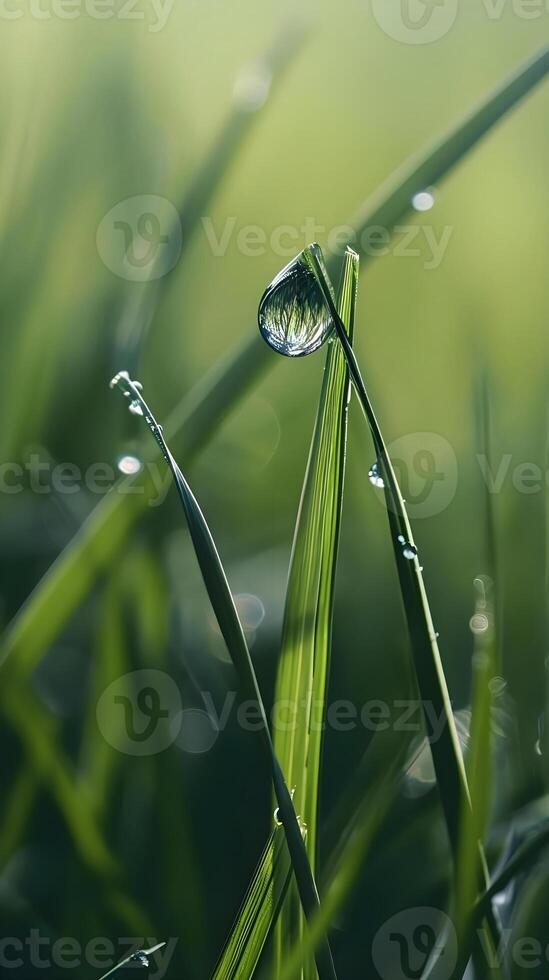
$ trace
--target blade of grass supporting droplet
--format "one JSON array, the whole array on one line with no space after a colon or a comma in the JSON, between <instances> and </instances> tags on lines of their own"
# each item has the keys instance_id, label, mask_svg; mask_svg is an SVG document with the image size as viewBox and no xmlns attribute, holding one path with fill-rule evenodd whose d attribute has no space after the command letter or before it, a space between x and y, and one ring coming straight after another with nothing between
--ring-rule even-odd
<instances>
[{"instance_id":1,"label":"blade of grass supporting droplet","mask_svg":"<svg viewBox=\"0 0 549 980\"><path fill-rule=\"evenodd\" d=\"M457 863L459 851L459 823L463 805L471 806L470 796L464 763L441 659L416 546L406 508L387 449L354 353L334 303L331 290L314 249L306 249L303 254L316 278L334 322L338 338L346 357L354 387L369 425L382 478L392 543L411 644L415 668L440 796L454 858ZM442 728L435 734L430 711L424 710L428 704L433 710L433 716L443 722ZM496 945L499 938L497 924L491 919ZM483 874L487 884L486 863L483 856Z\"/></svg>"},{"instance_id":2,"label":"blade of grass supporting droplet","mask_svg":"<svg viewBox=\"0 0 549 980\"><path fill-rule=\"evenodd\" d=\"M266 942L279 913L291 876L291 863L285 837L280 826L276 825L270 835L231 932L211 980L251 980Z\"/></svg>"},{"instance_id":3,"label":"blade of grass supporting droplet","mask_svg":"<svg viewBox=\"0 0 549 980\"><path fill-rule=\"evenodd\" d=\"M292 704L292 723L277 727L274 736L275 748L288 784L295 788L294 802L307 827L307 851L314 872L316 864L317 838L317 818L323 722L330 653L334 592L344 481L349 380L345 359L339 345L331 344L328 348L319 406L313 433L294 537L286 597L282 642L274 704ZM358 256L350 249L346 252L336 306L352 339L358 275ZM299 928L299 909L289 895L278 926L277 967L279 971L292 937ZM306 971L307 977L315 971L312 967Z\"/></svg>"},{"instance_id":4,"label":"blade of grass supporting droplet","mask_svg":"<svg viewBox=\"0 0 549 980\"><path fill-rule=\"evenodd\" d=\"M308 858L301 828L272 741L265 709L244 633L219 555L205 518L184 476L170 452L162 431L138 388L125 372L121 372L111 382L111 386L119 386L131 399L134 407L139 407L169 467L177 489L206 589L227 648L236 668L244 694L257 705L261 721L261 733L270 761L274 788L277 800L280 820L284 827L296 881L305 914L310 917L319 905L318 893ZM335 980L335 971L328 941L326 938L317 951L317 967L320 980Z\"/></svg>"},{"instance_id":5,"label":"blade of grass supporting droplet","mask_svg":"<svg viewBox=\"0 0 549 980\"><path fill-rule=\"evenodd\" d=\"M121 549L133 525L145 511L154 488L145 475L131 481L132 488L143 488L143 493L121 495L121 487L129 483L121 479L114 490L96 507L88 520L50 568L12 622L3 639L0 666L14 653L18 658L28 649L35 664L89 591L99 576ZM413 195L445 177L491 128L534 88L549 73L549 49L545 47L435 145L407 163L371 198L359 209L350 223L354 233L348 243L360 250L369 229L377 225L392 233L396 225L411 209ZM177 407L166 424L168 438L178 437L180 449L188 459L202 450L221 422L268 367L277 362L254 331L254 337L220 361ZM373 256L364 255L364 265Z\"/></svg>"}]
</instances>

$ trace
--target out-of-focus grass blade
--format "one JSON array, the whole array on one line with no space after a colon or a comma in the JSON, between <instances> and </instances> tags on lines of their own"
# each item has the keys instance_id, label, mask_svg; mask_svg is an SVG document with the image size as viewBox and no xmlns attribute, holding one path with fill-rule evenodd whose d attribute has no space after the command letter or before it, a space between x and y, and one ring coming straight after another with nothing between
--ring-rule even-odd
<instances>
[{"instance_id":1,"label":"out-of-focus grass blade","mask_svg":"<svg viewBox=\"0 0 549 980\"><path fill-rule=\"evenodd\" d=\"M549 47L545 46L513 75L507 79L488 97L458 124L435 142L431 147L414 157L388 179L371 199L367 200L351 223L353 227L363 233L376 226L392 231L397 223L410 211L412 199L415 194L435 184L448 175L467 153L515 106L549 73ZM365 254L363 262L367 263L372 256Z\"/></svg>"},{"instance_id":2,"label":"out-of-focus grass blade","mask_svg":"<svg viewBox=\"0 0 549 980\"><path fill-rule=\"evenodd\" d=\"M543 830L523 843L517 850L513 856L498 874L494 876L488 889L478 898L475 909L475 917L477 921L486 913L495 897L502 892L513 879L530 868L549 845L549 826L546 826Z\"/></svg>"},{"instance_id":3,"label":"out-of-focus grass blade","mask_svg":"<svg viewBox=\"0 0 549 980\"><path fill-rule=\"evenodd\" d=\"M332 628L333 603L344 481L348 405L350 392L347 366L339 344L330 344L328 350L320 400L309 455L294 538L286 598L282 644L274 704L292 704L291 724L280 726L274 733L275 748L288 784L295 788L295 804L307 827L306 845L313 871L316 864L317 836L317 816L322 740L322 719L326 693ZM358 277L358 257L350 248L346 253L338 295L338 310L352 339ZM279 970L292 935L296 933L296 905L290 896L283 909L278 927L277 957Z\"/></svg>"},{"instance_id":4,"label":"out-of-focus grass blade","mask_svg":"<svg viewBox=\"0 0 549 980\"><path fill-rule=\"evenodd\" d=\"M235 159L245 140L270 97L273 87L281 81L285 71L294 59L305 37L305 24L294 22L282 30L265 53L241 70L235 82L232 109L205 160L197 167L196 174L184 196L178 209L179 234L175 236L168 235L168 241L177 240L180 262L197 226ZM141 290L131 290L129 303L123 314L117 333L117 348L115 352L115 371L122 365L132 373L138 368L138 357L163 295L174 280L174 276L157 276L152 269L150 280L142 285Z\"/></svg>"},{"instance_id":5,"label":"out-of-focus grass blade","mask_svg":"<svg viewBox=\"0 0 549 980\"><path fill-rule=\"evenodd\" d=\"M172 473L206 589L229 653L237 671L244 694L257 705L261 723L261 733L270 761L274 788L278 804L278 812L284 828L300 898L306 915L310 917L319 906L319 898L303 838L302 830L273 745L264 705L245 636L219 554L204 516L182 472L170 452L163 433L140 391L126 372L121 372L111 381L111 386L118 386L131 400L131 406L143 415ZM319 980L335 980L335 971L328 941L326 938L316 951Z\"/></svg>"},{"instance_id":6,"label":"out-of-focus grass blade","mask_svg":"<svg viewBox=\"0 0 549 980\"><path fill-rule=\"evenodd\" d=\"M454 905L454 922L457 931L460 961L464 970L472 951L479 976L498 976L500 971L490 971L484 954L472 945L474 907L479 891L479 882L487 876L487 868L479 866L484 856L479 850L479 842L484 840L490 812L492 767L491 762L491 694L490 681L494 678L496 667L496 645L492 606L487 590L487 582L482 578L476 578L477 598L471 624L474 637L472 711L467 771L471 802L471 807L464 802L461 814ZM484 924L482 949L489 949L491 941L489 931ZM478 963L479 956L484 958Z\"/></svg>"},{"instance_id":7,"label":"out-of-focus grass blade","mask_svg":"<svg viewBox=\"0 0 549 980\"><path fill-rule=\"evenodd\" d=\"M291 864L285 837L278 824L273 830L262 854L230 935L211 980L248 980L252 977L269 934L277 918L291 875Z\"/></svg>"},{"instance_id":8,"label":"out-of-focus grass blade","mask_svg":"<svg viewBox=\"0 0 549 980\"><path fill-rule=\"evenodd\" d=\"M120 486L97 506L86 523L48 571L18 614L4 637L2 659L29 649L32 661L36 663L122 546L132 526L143 512L152 493L152 487L139 478L136 486L144 486L143 494L120 497ZM545 47L471 114L431 149L403 167L374 198L367 201L351 222L359 242L365 230L377 224L392 232L396 223L410 210L413 195L435 181L440 181L489 130L549 73L549 50ZM176 409L165 426L168 438L178 437L178 446L187 459L202 449L225 417L267 368L277 362L253 327L253 339L221 361Z\"/></svg>"}]
</instances>

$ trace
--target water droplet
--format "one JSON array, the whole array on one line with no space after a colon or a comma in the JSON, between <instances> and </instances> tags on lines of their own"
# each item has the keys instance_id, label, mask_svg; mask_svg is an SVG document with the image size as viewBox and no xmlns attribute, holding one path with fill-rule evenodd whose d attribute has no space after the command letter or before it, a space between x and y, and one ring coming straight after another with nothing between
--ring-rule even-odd
<instances>
[{"instance_id":1,"label":"water droplet","mask_svg":"<svg viewBox=\"0 0 549 980\"><path fill-rule=\"evenodd\" d=\"M133 399L130 404L129 409L132 414L139 416L143 416L143 410L141 404L137 399Z\"/></svg>"},{"instance_id":2,"label":"water droplet","mask_svg":"<svg viewBox=\"0 0 549 980\"><path fill-rule=\"evenodd\" d=\"M275 810L273 815L275 823L278 826L282 826L282 822L279 817L279 809L278 806Z\"/></svg>"},{"instance_id":3,"label":"water droplet","mask_svg":"<svg viewBox=\"0 0 549 980\"><path fill-rule=\"evenodd\" d=\"M413 560L417 555L417 549L414 545L409 542L403 541L403 553L404 557L408 560Z\"/></svg>"},{"instance_id":4,"label":"water droplet","mask_svg":"<svg viewBox=\"0 0 549 980\"><path fill-rule=\"evenodd\" d=\"M130 454L124 454L119 457L117 461L117 469L124 475L130 476L139 473L142 468L142 463L140 459L134 455Z\"/></svg>"},{"instance_id":5,"label":"water droplet","mask_svg":"<svg viewBox=\"0 0 549 980\"><path fill-rule=\"evenodd\" d=\"M260 332L267 343L280 354L292 357L308 355L318 349L328 338L334 328L334 324L315 276L308 263L307 251L313 251L327 277L321 249L314 243L303 251L278 274L264 293L259 306L258 319Z\"/></svg>"},{"instance_id":6,"label":"water droplet","mask_svg":"<svg viewBox=\"0 0 549 980\"><path fill-rule=\"evenodd\" d=\"M110 384L110 388L113 389L118 386L124 387L124 382L129 382L130 378L127 371L120 371L111 379Z\"/></svg>"},{"instance_id":7,"label":"water droplet","mask_svg":"<svg viewBox=\"0 0 549 980\"><path fill-rule=\"evenodd\" d=\"M412 198L412 207L419 212L426 212L432 209L435 203L434 193L430 190L425 190L415 194Z\"/></svg>"},{"instance_id":8,"label":"water droplet","mask_svg":"<svg viewBox=\"0 0 549 980\"><path fill-rule=\"evenodd\" d=\"M398 537L398 541L400 544L404 544L406 539L405 539L403 535L399 535Z\"/></svg>"},{"instance_id":9,"label":"water droplet","mask_svg":"<svg viewBox=\"0 0 549 980\"><path fill-rule=\"evenodd\" d=\"M540 739L538 739L535 744L535 751L538 756L543 756L543 752Z\"/></svg>"},{"instance_id":10,"label":"water droplet","mask_svg":"<svg viewBox=\"0 0 549 980\"><path fill-rule=\"evenodd\" d=\"M149 967L149 960L147 954L142 950L138 950L132 955L131 959L142 967Z\"/></svg>"},{"instance_id":11,"label":"water droplet","mask_svg":"<svg viewBox=\"0 0 549 980\"><path fill-rule=\"evenodd\" d=\"M385 487L384 481L380 473L379 465L376 461L371 467L369 471L369 479L373 486L381 489Z\"/></svg>"},{"instance_id":12,"label":"water droplet","mask_svg":"<svg viewBox=\"0 0 549 980\"><path fill-rule=\"evenodd\" d=\"M476 635L480 635L486 632L490 625L488 617L483 613L475 613L471 618L469 624L472 633Z\"/></svg>"}]
</instances>

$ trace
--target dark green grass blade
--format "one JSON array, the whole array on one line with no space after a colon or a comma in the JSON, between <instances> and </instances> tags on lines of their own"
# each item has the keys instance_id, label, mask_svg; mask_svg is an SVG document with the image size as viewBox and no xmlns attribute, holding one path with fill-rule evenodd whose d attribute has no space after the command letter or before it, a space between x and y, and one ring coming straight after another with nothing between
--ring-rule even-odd
<instances>
[{"instance_id":1,"label":"dark green grass blade","mask_svg":"<svg viewBox=\"0 0 549 980\"><path fill-rule=\"evenodd\" d=\"M304 253L315 275L335 324L337 335L345 354L354 386L369 426L383 483L390 532L411 645L413 659L439 791L457 874L459 851L460 817L464 807L472 808L463 758L424 582L419 558L406 508L387 449L355 356L334 304L330 287L314 250L306 249ZM438 734L434 732L430 715L425 709L426 704L434 708L435 716L445 722ZM496 947L499 942L499 932L495 918L489 917ZM483 879L488 884L487 867L480 842Z\"/></svg>"},{"instance_id":2,"label":"dark green grass blade","mask_svg":"<svg viewBox=\"0 0 549 980\"><path fill-rule=\"evenodd\" d=\"M3 659L15 652L19 658L24 650L30 650L31 660L37 661L87 594L98 577L120 550L131 528L147 506L148 494L120 497L121 480L117 489L97 506L86 523L48 571L12 623L3 640ZM359 242L364 231L377 224L392 232L395 225L411 208L411 196L435 181L440 181L489 130L545 77L549 70L549 51L545 47L533 61L529 62L442 140L416 160L411 161L389 180L381 191L363 205L351 223ZM165 427L169 438L178 437L180 450L187 460L204 447L224 418L268 367L277 362L255 330L253 339L217 365L176 409ZM143 486L142 478L135 483Z\"/></svg>"},{"instance_id":3,"label":"dark green grass blade","mask_svg":"<svg viewBox=\"0 0 549 980\"><path fill-rule=\"evenodd\" d=\"M396 745L393 737L391 754L383 754L383 764L372 779L370 799L365 801L358 823L345 848L340 861L324 891L322 905L310 924L308 929L294 945L285 960L280 975L280 980L297 980L303 965L310 958L320 938L337 916L352 893L369 850L394 798L396 780L404 758L404 749Z\"/></svg>"},{"instance_id":4,"label":"dark green grass blade","mask_svg":"<svg viewBox=\"0 0 549 980\"><path fill-rule=\"evenodd\" d=\"M274 703L292 705L292 724L280 726L274 733L274 745L288 784L295 788L294 802L307 827L306 848L314 872L316 864L318 805L324 711L330 656L334 592L344 480L348 405L350 392L347 367L340 346L332 343L328 348L319 406L315 423L295 531L286 597L282 644ZM358 276L358 256L349 249L346 255L338 295L338 310L352 338ZM284 907L278 927L277 962L285 957L290 939L299 926L299 910L290 895Z\"/></svg>"},{"instance_id":5,"label":"dark green grass blade","mask_svg":"<svg viewBox=\"0 0 549 980\"><path fill-rule=\"evenodd\" d=\"M297 815L273 746L266 713L252 661L230 588L214 541L203 514L183 474L169 451L163 433L139 390L123 371L113 381L140 406L146 421L172 473L206 589L227 648L238 673L243 693L257 705L262 725L261 733L270 761L274 788L278 804L278 810L285 832L296 881L305 914L310 917L320 904ZM324 941L317 951L317 967L320 980L335 980L335 972L328 942Z\"/></svg>"},{"instance_id":6,"label":"dark green grass blade","mask_svg":"<svg viewBox=\"0 0 549 980\"><path fill-rule=\"evenodd\" d=\"M253 976L260 957L270 932L276 920L290 880L291 872L291 864L285 838L279 826L275 826L270 836L253 877L226 945L211 980L250 980Z\"/></svg>"}]
</instances>

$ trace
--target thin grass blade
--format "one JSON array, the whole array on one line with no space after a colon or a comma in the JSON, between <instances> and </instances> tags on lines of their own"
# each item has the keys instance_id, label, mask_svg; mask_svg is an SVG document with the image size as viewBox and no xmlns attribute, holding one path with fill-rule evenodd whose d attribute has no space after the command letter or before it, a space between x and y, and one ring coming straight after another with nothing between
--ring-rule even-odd
<instances>
[{"instance_id":1,"label":"thin grass blade","mask_svg":"<svg viewBox=\"0 0 549 980\"><path fill-rule=\"evenodd\" d=\"M274 733L275 748L288 784L295 788L295 804L307 827L307 852L314 872L316 866L318 806L323 724L330 655L334 593L344 481L348 405L350 393L348 371L340 345L331 344L328 349L319 406L313 433L294 537L286 598L282 644L274 703L292 704L292 724L281 726ZM352 339L358 277L358 257L350 248L346 253L338 295L338 310ZM299 908L290 894L283 910L278 928L277 957L279 970L287 952L288 943L299 927ZM314 974L314 966L306 974Z\"/></svg>"},{"instance_id":2,"label":"thin grass blade","mask_svg":"<svg viewBox=\"0 0 549 980\"><path fill-rule=\"evenodd\" d=\"M278 804L278 812L284 828L300 898L305 914L310 917L319 905L319 898L303 838L302 830L273 745L264 705L245 636L219 554L204 516L182 472L170 452L163 434L140 390L124 371L119 373L110 384L118 387L131 398L131 405L143 415L172 473L206 589L227 648L237 671L244 694L257 705L261 721L261 735L270 760L274 788ZM335 980L335 971L328 942L326 938L317 951L317 966L320 980Z\"/></svg>"},{"instance_id":3,"label":"thin grass blade","mask_svg":"<svg viewBox=\"0 0 549 980\"><path fill-rule=\"evenodd\" d=\"M279 913L291 876L291 862L285 838L280 826L276 825L271 833L245 897L226 945L211 980L251 980L255 971L266 942Z\"/></svg>"}]
</instances>

